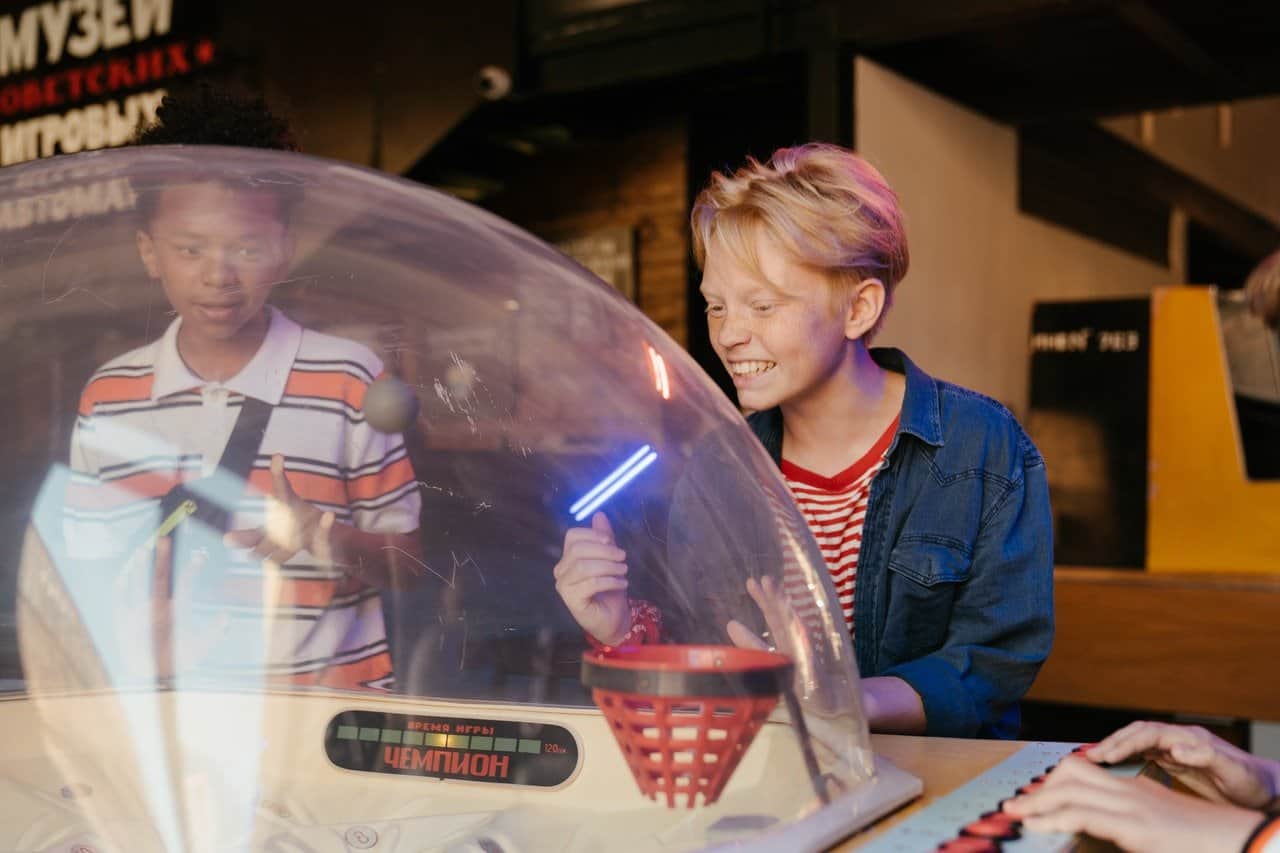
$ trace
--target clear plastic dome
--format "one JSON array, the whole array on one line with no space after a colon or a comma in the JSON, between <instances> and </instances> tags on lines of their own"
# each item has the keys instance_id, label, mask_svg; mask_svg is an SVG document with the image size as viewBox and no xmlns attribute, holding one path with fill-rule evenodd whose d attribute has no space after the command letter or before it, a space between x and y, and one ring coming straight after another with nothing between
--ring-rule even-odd
<instances>
[{"instance_id":1,"label":"clear plastic dome","mask_svg":"<svg viewBox=\"0 0 1280 853\"><path fill-rule=\"evenodd\" d=\"M139 148L59 158L0 170L0 329L11 414L0 448L6 466L4 574L16 612L2 614L5 815L0 849L43 850L79 843L100 850L503 850L693 849L722 844L826 844L881 807L849 640L819 551L774 467L738 414L679 347L614 291L539 240L476 208L409 182L301 155L213 148ZM662 620L642 649L664 661L605 684L631 722L606 720L599 673L630 653L592 644L558 595L553 571L569 531L602 512L626 555L629 602ZM735 651L725 630L736 619L777 653ZM718 762L732 771L714 796L697 786ZM767 619L747 586L771 580ZM669 794L647 799L643 774ZM760 697L754 720L734 714Z\"/></svg>"}]
</instances>

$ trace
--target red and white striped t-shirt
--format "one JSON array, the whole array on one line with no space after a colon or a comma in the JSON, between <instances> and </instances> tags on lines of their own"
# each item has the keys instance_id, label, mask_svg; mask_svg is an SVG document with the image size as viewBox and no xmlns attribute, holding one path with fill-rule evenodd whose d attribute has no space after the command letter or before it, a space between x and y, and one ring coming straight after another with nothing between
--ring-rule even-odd
<instances>
[{"instance_id":1,"label":"red and white striped t-shirt","mask_svg":"<svg viewBox=\"0 0 1280 853\"><path fill-rule=\"evenodd\" d=\"M855 581L871 482L887 461L887 454L900 421L896 417L873 446L848 468L832 477L825 477L800 467L783 458L781 466L784 479L816 540L832 577L840 606L851 634L854 629L854 601ZM791 589L792 584L804 582L797 574L787 573L784 578L791 601L804 600L803 590Z\"/></svg>"}]
</instances>

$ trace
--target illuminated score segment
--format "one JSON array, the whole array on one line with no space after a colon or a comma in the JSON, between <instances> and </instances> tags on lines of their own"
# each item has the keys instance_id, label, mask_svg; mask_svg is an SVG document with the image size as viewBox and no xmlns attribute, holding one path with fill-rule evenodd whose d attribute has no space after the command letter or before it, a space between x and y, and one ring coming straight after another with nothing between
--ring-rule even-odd
<instances>
[{"instance_id":1,"label":"illuminated score segment","mask_svg":"<svg viewBox=\"0 0 1280 853\"><path fill-rule=\"evenodd\" d=\"M461 718L406 715L364 711L347 711L334 718L327 727L325 749L332 763L349 770L546 787L559 785L571 777L578 766L578 742L568 730L552 724Z\"/></svg>"},{"instance_id":2,"label":"illuminated score segment","mask_svg":"<svg viewBox=\"0 0 1280 853\"><path fill-rule=\"evenodd\" d=\"M339 725L336 736L340 740L354 740L395 744L504 752L516 752L542 754L543 744L541 740L522 738L473 735L452 735L400 729L367 727L363 728L353 725Z\"/></svg>"}]
</instances>

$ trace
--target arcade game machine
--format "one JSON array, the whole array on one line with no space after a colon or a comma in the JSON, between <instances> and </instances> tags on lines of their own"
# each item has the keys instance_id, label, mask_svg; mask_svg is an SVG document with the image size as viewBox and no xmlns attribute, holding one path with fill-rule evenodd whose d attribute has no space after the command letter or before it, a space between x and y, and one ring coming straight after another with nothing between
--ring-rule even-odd
<instances>
[{"instance_id":1,"label":"arcade game machine","mask_svg":"<svg viewBox=\"0 0 1280 853\"><path fill-rule=\"evenodd\" d=\"M1059 563L1076 566L1116 566L1162 573L1280 574L1280 478L1280 337L1249 312L1240 292L1181 285L1157 289L1150 298L1037 304L1033 320L1030 431L1050 463Z\"/></svg>"},{"instance_id":2,"label":"arcade game machine","mask_svg":"<svg viewBox=\"0 0 1280 853\"><path fill-rule=\"evenodd\" d=\"M0 498L16 532L4 556L16 578L21 684L0 698L7 747L0 759L0 849L16 851L523 851L824 849L920 795L921 781L872 753L849 640L819 551L771 462L726 399L672 341L617 294L557 252L501 220L423 187L345 165L276 152L160 147L85 154L11 167L0 174L4 311L33 334L6 334L6 360L27 368L8 388L17 413L0 447L14 471L34 472ZM558 597L553 573L567 529L590 524L602 512L629 561L628 594L662 617L663 643L613 649L589 643ZM930 823L913 822L881 849L923 849L951 839L978 816L972 797ZM980 796L985 807L1033 780L1072 745L1029 745ZM747 579L771 578L778 595L766 619L746 591ZM765 640L757 650L729 646L723 627L734 618ZM1068 839L1049 836L1007 844L1006 849L1059 849Z\"/></svg>"},{"instance_id":3,"label":"arcade game machine","mask_svg":"<svg viewBox=\"0 0 1280 853\"><path fill-rule=\"evenodd\" d=\"M1276 652L1275 614L1280 611L1280 390L1280 337L1248 310L1240 292L1202 286L1160 287L1144 298L1038 303L1033 316L1029 432L1046 459L1055 525L1055 646L1029 695L1031 729L1041 720L1056 731L1078 724L1079 738L1135 718L1173 718L1218 727L1231 738L1248 738L1249 722L1280 720L1280 693L1274 679L1253 676L1271 669Z\"/></svg>"},{"instance_id":4,"label":"arcade game machine","mask_svg":"<svg viewBox=\"0 0 1280 853\"><path fill-rule=\"evenodd\" d=\"M1280 438L1280 336L1249 312L1239 293L1187 287L1160 290L1153 296L1149 505L1146 566L1152 572L1232 571L1243 573L1280 573Z\"/></svg>"}]
</instances>

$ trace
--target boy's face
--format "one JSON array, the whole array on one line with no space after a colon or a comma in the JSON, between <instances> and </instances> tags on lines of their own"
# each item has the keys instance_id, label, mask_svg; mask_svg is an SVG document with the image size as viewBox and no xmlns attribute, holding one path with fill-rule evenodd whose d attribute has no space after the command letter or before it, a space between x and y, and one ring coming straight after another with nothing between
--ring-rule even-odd
<instances>
[{"instance_id":1,"label":"boy's face","mask_svg":"<svg viewBox=\"0 0 1280 853\"><path fill-rule=\"evenodd\" d=\"M281 218L278 199L268 192L249 192L213 181L172 186L161 191L150 225L136 234L139 253L151 277L159 280L171 305L183 320L183 335L209 343L230 341L259 315L272 285L284 279L292 257L292 244L287 225Z\"/></svg>"},{"instance_id":2,"label":"boy's face","mask_svg":"<svg viewBox=\"0 0 1280 853\"><path fill-rule=\"evenodd\" d=\"M805 400L830 381L845 362L850 344L847 301L832 298L831 284L822 273L791 261L763 231L755 237L760 268L758 272L742 264L716 240L711 241L706 254L701 290L707 301L708 326L713 347L731 375L742 406L755 411Z\"/></svg>"}]
</instances>

